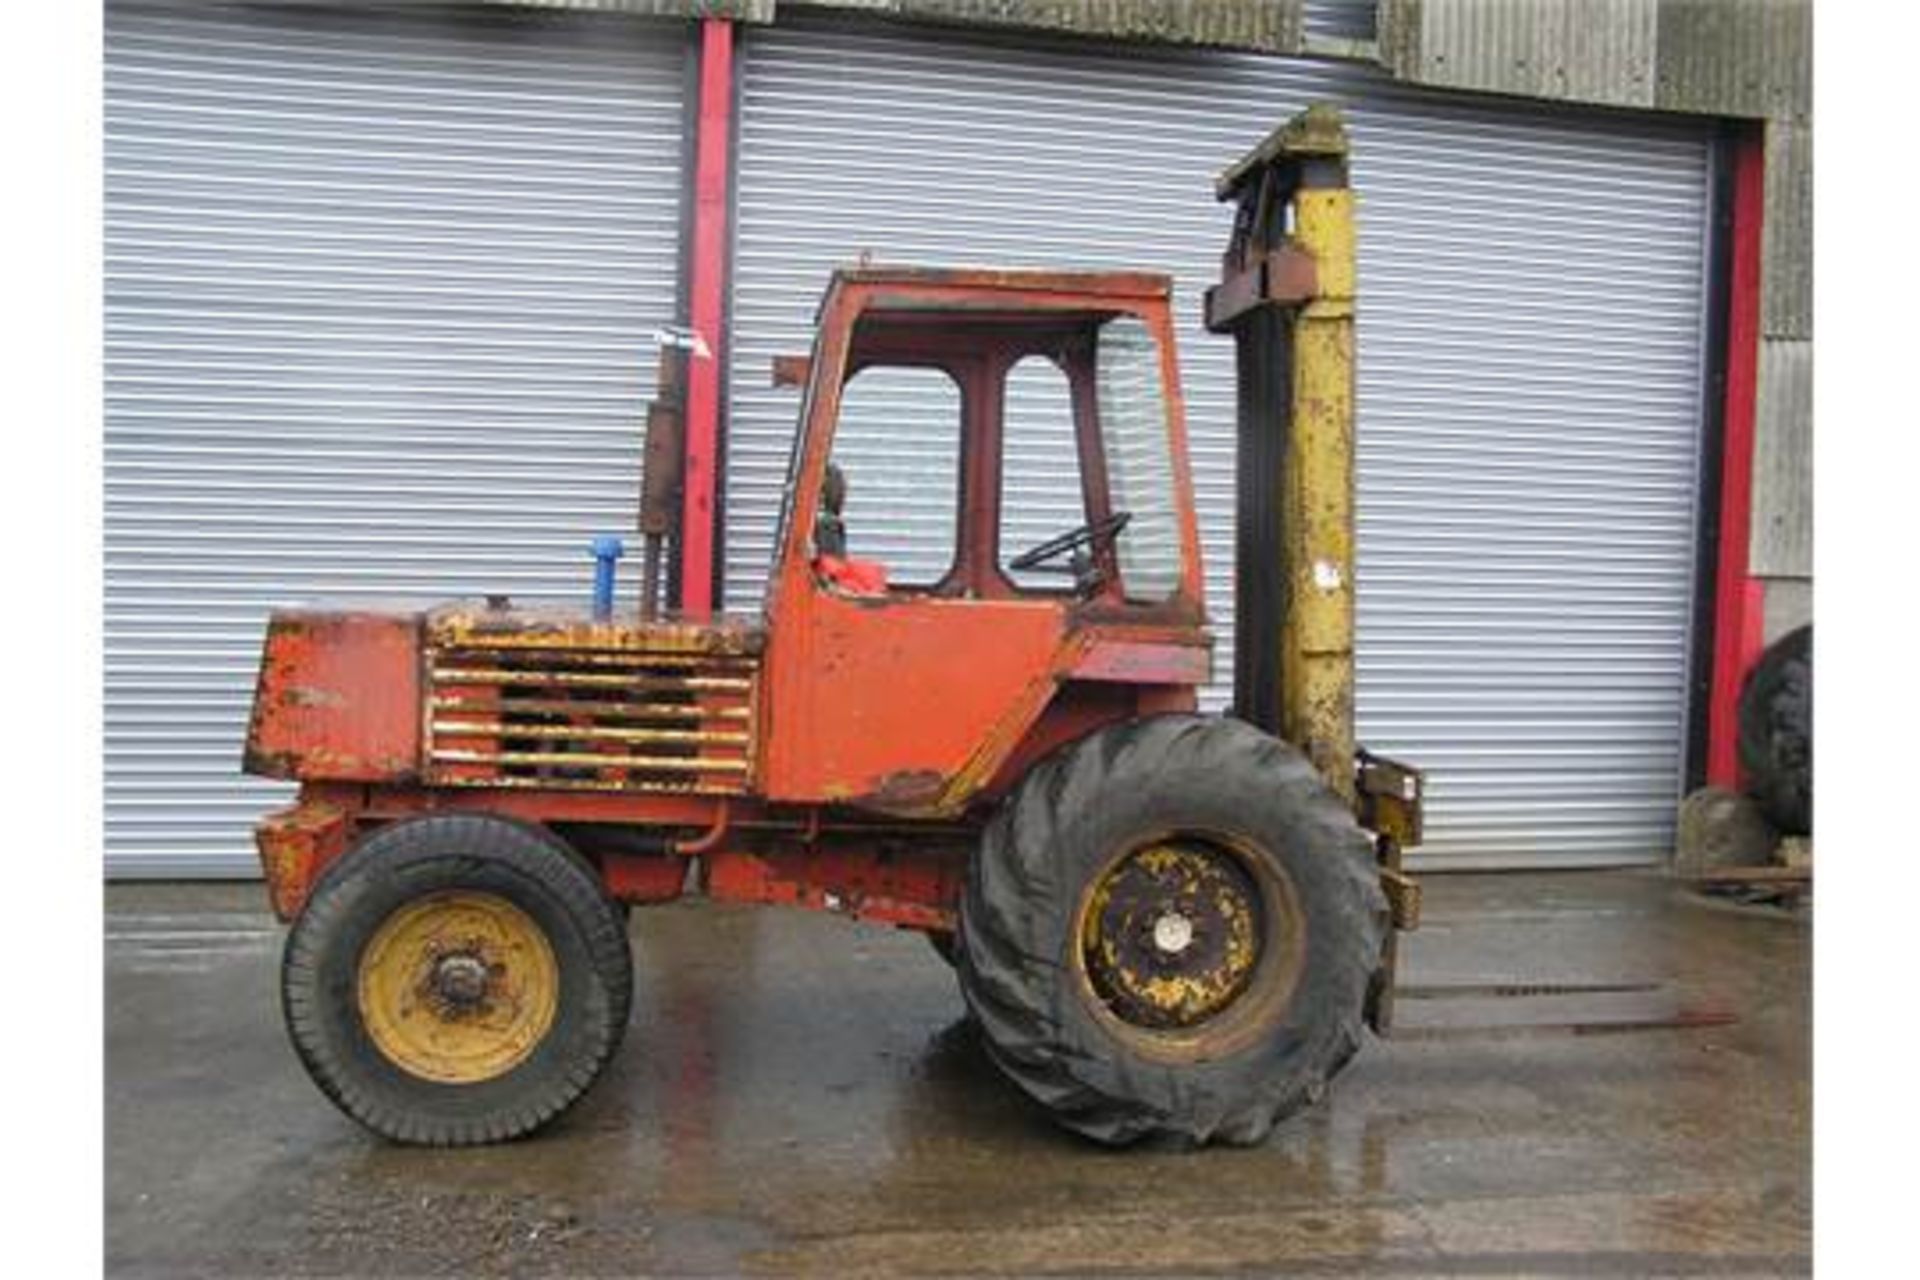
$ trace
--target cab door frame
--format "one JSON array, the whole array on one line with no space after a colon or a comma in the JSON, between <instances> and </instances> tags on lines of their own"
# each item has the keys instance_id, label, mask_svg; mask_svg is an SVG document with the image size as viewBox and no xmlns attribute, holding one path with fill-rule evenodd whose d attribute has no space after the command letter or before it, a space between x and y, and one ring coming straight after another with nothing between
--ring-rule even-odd
<instances>
[{"instance_id":1,"label":"cab door frame","mask_svg":"<svg viewBox=\"0 0 1920 1280\"><path fill-rule=\"evenodd\" d=\"M767 605L769 628L761 784L770 801L842 803L903 817L952 818L988 784L1045 713L1064 680L1082 679L1144 684L1194 670L1192 661L1089 667L1087 630L1189 652L1206 644L1197 536L1164 280L1155 292L1023 288L997 273L925 273L907 278L863 279L861 272L838 272L821 307L819 336ZM1072 594L1018 591L999 569L1000 406L996 390L1008 362L976 358L916 360L946 368L963 392L955 557L946 576L929 588L865 597L846 595L823 582L812 566L813 534L858 319L871 308L959 310L999 309L1022 314L1100 310L1135 314L1152 330L1160 345L1176 515L1183 555L1180 587L1164 606L1127 606L1114 590L1085 601ZM1075 416L1085 478L1087 395L1076 385ZM1117 277L1129 285L1157 278Z\"/></svg>"}]
</instances>

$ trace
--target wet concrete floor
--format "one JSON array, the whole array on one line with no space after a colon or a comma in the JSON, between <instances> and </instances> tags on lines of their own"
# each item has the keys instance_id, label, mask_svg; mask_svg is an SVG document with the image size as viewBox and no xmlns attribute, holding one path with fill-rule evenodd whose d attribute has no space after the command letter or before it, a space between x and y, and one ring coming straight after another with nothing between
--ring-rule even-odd
<instances>
[{"instance_id":1,"label":"wet concrete floor","mask_svg":"<svg viewBox=\"0 0 1920 1280\"><path fill-rule=\"evenodd\" d=\"M1726 1004L1742 1016L1732 1027L1605 1036L1369 1042L1323 1102L1256 1149L1104 1151L1056 1129L993 1070L967 1021L951 974L918 937L797 912L682 903L635 913L637 998L626 1042L595 1090L544 1134L506 1147L438 1153L383 1145L337 1113L307 1081L282 1035L275 987L280 935L256 886L120 885L107 892L106 1258L112 1275L1346 1273L1385 1275L1805 1274L1810 1267L1810 929L1807 919L1701 903L1653 874L1432 877L1425 926L1404 945L1405 983L1511 979L1670 979L1680 1000ZM1508 1008L1430 1000L1404 1011L1478 1024Z\"/></svg>"}]
</instances>

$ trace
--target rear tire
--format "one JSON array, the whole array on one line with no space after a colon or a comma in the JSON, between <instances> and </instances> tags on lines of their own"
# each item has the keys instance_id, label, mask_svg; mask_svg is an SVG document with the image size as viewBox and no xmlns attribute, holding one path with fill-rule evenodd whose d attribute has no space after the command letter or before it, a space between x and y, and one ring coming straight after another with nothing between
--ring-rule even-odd
<instances>
[{"instance_id":1,"label":"rear tire","mask_svg":"<svg viewBox=\"0 0 1920 1280\"><path fill-rule=\"evenodd\" d=\"M989 825L969 873L961 911L960 983L995 1062L1063 1125L1095 1140L1118 1145L1152 1135L1249 1145L1263 1139L1276 1122L1315 1101L1358 1047L1368 983L1379 965L1387 915L1369 840L1348 809L1299 752L1239 721L1182 715L1161 717L1099 731L1037 765Z\"/></svg>"},{"instance_id":2,"label":"rear tire","mask_svg":"<svg viewBox=\"0 0 1920 1280\"><path fill-rule=\"evenodd\" d=\"M631 958L620 914L593 873L549 832L493 816L435 814L377 829L327 871L289 934L282 965L282 997L287 1029L301 1060L320 1090L347 1115L391 1141L432 1146L463 1146L513 1139L537 1129L569 1107L596 1079L623 1037L631 1006Z\"/></svg>"}]
</instances>

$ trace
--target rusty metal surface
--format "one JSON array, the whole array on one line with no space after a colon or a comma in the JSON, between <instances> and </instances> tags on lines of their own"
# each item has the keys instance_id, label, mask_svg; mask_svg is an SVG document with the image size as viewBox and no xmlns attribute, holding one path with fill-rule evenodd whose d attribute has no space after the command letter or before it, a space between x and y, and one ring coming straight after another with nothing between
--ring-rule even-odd
<instances>
[{"instance_id":1,"label":"rusty metal surface","mask_svg":"<svg viewBox=\"0 0 1920 1280\"><path fill-rule=\"evenodd\" d=\"M775 801L847 803L893 815L956 816L983 791L1041 719L1063 673L1090 643L1075 624L1085 615L1115 629L1112 640L1205 647L1201 578L1178 384L1167 378L1166 421L1174 472L1169 500L1179 529L1181 562L1178 585L1165 602L1130 610L1111 577L1090 596L1020 593L999 569L991 537L998 525L997 420L983 408L998 393L980 359L988 351L1015 358L1038 343L1068 351L1068 368L1088 376L1093 324L1117 310L1139 318L1154 336L1171 372L1170 282L1165 276L1125 272L1014 271L867 265L835 271L821 305L811 393L767 609L775 640L769 651L764 793ZM966 484L953 567L933 588L857 597L836 591L813 571L814 540L842 387L849 372L875 363L940 363L973 387L961 427ZM1128 677L1117 656L1100 678L1134 680L1181 674L1187 664L1153 663ZM1090 419L1076 424L1085 449L1098 430ZM1090 520L1111 514L1103 505L1089 508Z\"/></svg>"},{"instance_id":2,"label":"rusty metal surface","mask_svg":"<svg viewBox=\"0 0 1920 1280\"><path fill-rule=\"evenodd\" d=\"M811 356L803 354L788 354L772 356L770 377L772 385L778 387L804 387L810 375Z\"/></svg>"},{"instance_id":3,"label":"rusty metal surface","mask_svg":"<svg viewBox=\"0 0 1920 1280\"><path fill-rule=\"evenodd\" d=\"M1383 869L1380 874L1380 881L1387 900L1393 928L1401 932L1413 931L1419 927L1422 895L1420 882L1399 869Z\"/></svg>"},{"instance_id":4,"label":"rusty metal surface","mask_svg":"<svg viewBox=\"0 0 1920 1280\"><path fill-rule=\"evenodd\" d=\"M1390 1033L1398 1041L1468 1040L1483 1041L1560 1037L1615 1035L1661 1031L1682 1031L1731 1026L1739 1021L1737 1014L1717 1007L1660 1008L1641 1013L1487 1025L1427 1025L1416 1022L1401 1022Z\"/></svg>"},{"instance_id":5,"label":"rusty metal surface","mask_svg":"<svg viewBox=\"0 0 1920 1280\"><path fill-rule=\"evenodd\" d=\"M681 465L684 442L684 417L680 406L656 401L650 405L646 424L639 520L639 529L645 535L659 537L670 533L675 527L681 490Z\"/></svg>"},{"instance_id":6,"label":"rusty metal surface","mask_svg":"<svg viewBox=\"0 0 1920 1280\"><path fill-rule=\"evenodd\" d=\"M1379 884L1388 906L1390 927L1382 938L1379 962L1370 979L1363 1009L1366 1024L1378 1035L1387 1035L1393 1027L1397 1005L1401 934L1418 929L1423 897L1420 884L1404 873L1404 847L1390 836L1375 835L1375 856Z\"/></svg>"},{"instance_id":7,"label":"rusty metal surface","mask_svg":"<svg viewBox=\"0 0 1920 1280\"><path fill-rule=\"evenodd\" d=\"M780 9L844 10L896 19L951 25L1018 28L1101 38L1237 48L1276 53L1295 53L1304 49L1304 0L1045 0L1039 3L1010 3L1006 0L777 0Z\"/></svg>"},{"instance_id":8,"label":"rusty metal surface","mask_svg":"<svg viewBox=\"0 0 1920 1280\"><path fill-rule=\"evenodd\" d=\"M620 901L639 903L658 903L672 900L682 895L689 872L689 862L677 856L638 856L606 853L598 859L604 884L609 895Z\"/></svg>"},{"instance_id":9,"label":"rusty metal surface","mask_svg":"<svg viewBox=\"0 0 1920 1280\"><path fill-rule=\"evenodd\" d=\"M1039 305L1084 306L1088 298L1168 299L1172 292L1172 278L1162 273L1123 271L1081 271L919 266L908 264L865 264L835 269L822 308L824 316L839 289L852 285L898 286L911 292L898 296L890 294L875 298L872 305L911 308L942 305L955 298L955 292L972 292L979 296L960 300L977 305L991 305L995 293L1017 294L1016 306L1029 307Z\"/></svg>"},{"instance_id":10,"label":"rusty metal surface","mask_svg":"<svg viewBox=\"0 0 1920 1280\"><path fill-rule=\"evenodd\" d=\"M1512 981L1428 983L1402 985L1396 989L1401 999L1449 999L1490 997L1503 998L1521 998L1574 995L1648 993L1660 990L1662 983L1624 980L1615 982L1552 981L1548 982Z\"/></svg>"},{"instance_id":11,"label":"rusty metal surface","mask_svg":"<svg viewBox=\"0 0 1920 1280\"><path fill-rule=\"evenodd\" d=\"M722 617L700 623L620 617L597 622L584 610L557 607L515 606L495 609L482 602L460 602L437 608L425 621L426 644L442 650L478 647L499 651L544 649L661 655L755 656L764 649L765 633L757 621Z\"/></svg>"},{"instance_id":12,"label":"rusty metal surface","mask_svg":"<svg viewBox=\"0 0 1920 1280\"><path fill-rule=\"evenodd\" d=\"M1340 113L1328 104L1315 103L1279 124L1259 143L1219 174L1215 184L1215 197L1222 202L1236 197L1242 184L1264 178L1266 170L1286 157L1344 157L1348 152L1348 141ZM1231 250L1234 262L1245 263L1245 254ZM1278 240L1262 240L1261 247L1276 244Z\"/></svg>"},{"instance_id":13,"label":"rusty metal surface","mask_svg":"<svg viewBox=\"0 0 1920 1280\"><path fill-rule=\"evenodd\" d=\"M1168 643L1083 631L1080 642L1064 653L1058 669L1062 678L1120 683L1198 687L1211 679L1212 654L1210 645L1190 642L1196 637L1189 635L1186 643Z\"/></svg>"},{"instance_id":14,"label":"rusty metal surface","mask_svg":"<svg viewBox=\"0 0 1920 1280\"><path fill-rule=\"evenodd\" d=\"M419 760L419 617L412 612L286 609L273 612L267 626L243 758L246 773L285 779L347 779L367 781L402 781L416 776Z\"/></svg>"},{"instance_id":15,"label":"rusty metal surface","mask_svg":"<svg viewBox=\"0 0 1920 1280\"><path fill-rule=\"evenodd\" d=\"M704 826L711 822L720 798L683 792L641 792L527 788L494 791L415 787L369 787L363 802L367 816L384 821L437 812L489 812L531 821L631 824L645 826Z\"/></svg>"},{"instance_id":16,"label":"rusty metal surface","mask_svg":"<svg viewBox=\"0 0 1920 1280\"><path fill-rule=\"evenodd\" d=\"M1356 756L1357 814L1363 826L1393 840L1402 849L1416 847L1423 841L1425 780L1422 771L1410 765L1362 750Z\"/></svg>"},{"instance_id":17,"label":"rusty metal surface","mask_svg":"<svg viewBox=\"0 0 1920 1280\"><path fill-rule=\"evenodd\" d=\"M921 596L891 600L877 608L799 585L775 607L779 639L769 660L772 735L767 748L767 795L778 800L822 800L868 804L887 812L958 808L963 797L949 794L949 783L967 778L977 788L988 769L967 769L996 728L1018 706L1023 732L1053 691L1052 669L1065 632L1062 607L1041 602L945 600Z\"/></svg>"},{"instance_id":18,"label":"rusty metal surface","mask_svg":"<svg viewBox=\"0 0 1920 1280\"><path fill-rule=\"evenodd\" d=\"M965 862L960 850L931 848L917 844L894 846L882 857L875 848L827 849L808 852L722 853L705 858L702 876L705 893L716 900L797 906L875 922L946 932L953 931Z\"/></svg>"},{"instance_id":19,"label":"rusty metal surface","mask_svg":"<svg viewBox=\"0 0 1920 1280\"><path fill-rule=\"evenodd\" d=\"M1241 316L1254 308L1269 304L1297 305L1313 297L1318 290L1317 267L1312 257L1290 247L1282 247L1267 253L1208 291L1205 298L1204 321L1210 331L1227 332Z\"/></svg>"},{"instance_id":20,"label":"rusty metal surface","mask_svg":"<svg viewBox=\"0 0 1920 1280\"><path fill-rule=\"evenodd\" d=\"M425 710L426 778L432 785L736 794L750 789L757 752L759 660L739 649L743 635L708 626L568 622L559 641L544 627L486 637L463 625L431 627L427 653L428 695ZM583 627L593 648L565 648L567 636Z\"/></svg>"},{"instance_id":21,"label":"rusty metal surface","mask_svg":"<svg viewBox=\"0 0 1920 1280\"><path fill-rule=\"evenodd\" d=\"M254 830L271 908L278 919L290 922L299 912L323 869L344 851L351 831L350 811L344 806L303 797L298 803L268 815Z\"/></svg>"},{"instance_id":22,"label":"rusty metal surface","mask_svg":"<svg viewBox=\"0 0 1920 1280\"><path fill-rule=\"evenodd\" d=\"M586 826L625 833L678 831L669 847L677 856L703 852L697 838L720 829L730 847L753 848L779 842L811 843L826 839L863 841L918 839L970 844L978 835L977 819L897 822L842 807L768 804L758 798L669 791L578 790L559 787L518 787L495 789L444 787L335 787L323 795L317 784L308 784L307 793L367 820L385 822L431 813L481 812L563 827Z\"/></svg>"},{"instance_id":23,"label":"rusty metal surface","mask_svg":"<svg viewBox=\"0 0 1920 1280\"><path fill-rule=\"evenodd\" d=\"M1096 996L1121 1020L1148 1030L1192 1029L1225 1011L1250 986L1262 949L1264 920L1260 887L1232 855L1198 841L1163 841L1137 851L1106 870L1092 886L1082 916L1082 961ZM1266 936L1281 936L1277 921Z\"/></svg>"},{"instance_id":24,"label":"rusty metal surface","mask_svg":"<svg viewBox=\"0 0 1920 1280\"><path fill-rule=\"evenodd\" d=\"M1401 999L1417 1002L1412 1016L1395 1022L1390 1033L1393 1040L1505 1040L1541 1037L1614 1035L1656 1031L1693 1030L1734 1025L1741 1019L1724 1001L1684 1001L1676 999L1662 982L1641 980L1510 980L1411 984L1395 993ZM1451 1010L1463 1007L1469 1011L1464 1020Z\"/></svg>"}]
</instances>

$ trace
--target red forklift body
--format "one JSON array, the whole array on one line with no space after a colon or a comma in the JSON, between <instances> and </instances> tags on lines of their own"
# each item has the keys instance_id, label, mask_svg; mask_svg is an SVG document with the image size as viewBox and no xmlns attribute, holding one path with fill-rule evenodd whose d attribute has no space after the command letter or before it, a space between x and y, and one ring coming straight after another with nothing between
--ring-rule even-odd
<instances>
[{"instance_id":1,"label":"red forklift body","mask_svg":"<svg viewBox=\"0 0 1920 1280\"><path fill-rule=\"evenodd\" d=\"M602 850L614 893L656 898L681 869L642 862L701 849L711 890L764 899L765 887L726 859L870 850L889 821L922 839L911 866L946 835L964 844L977 806L997 798L1041 755L1102 725L1191 707L1212 666L1166 277L1137 274L861 268L835 273L822 304L764 616L696 622L516 606L503 598L419 610L281 611L270 620L245 759L248 771L307 783L299 805L262 825L259 843L277 911L296 914L322 865L362 826L409 812L482 806L546 822L640 826L667 831L651 855ZM819 534L843 386L879 365L941 369L962 389L958 530L950 570L932 585L852 588L821 551ZM1016 585L999 544L1002 383L1015 364L1037 354L1058 364L1073 391L1072 431L1089 525L1157 522L1166 550L1157 583L1126 565L1129 533L1084 539L1076 580L1059 588ZM1111 425L1102 436L1101 359L1141 387L1132 425L1154 438L1122 445L1162 461L1156 511L1120 511ZM953 877L944 871L849 902L847 910L906 923L951 927Z\"/></svg>"}]
</instances>

